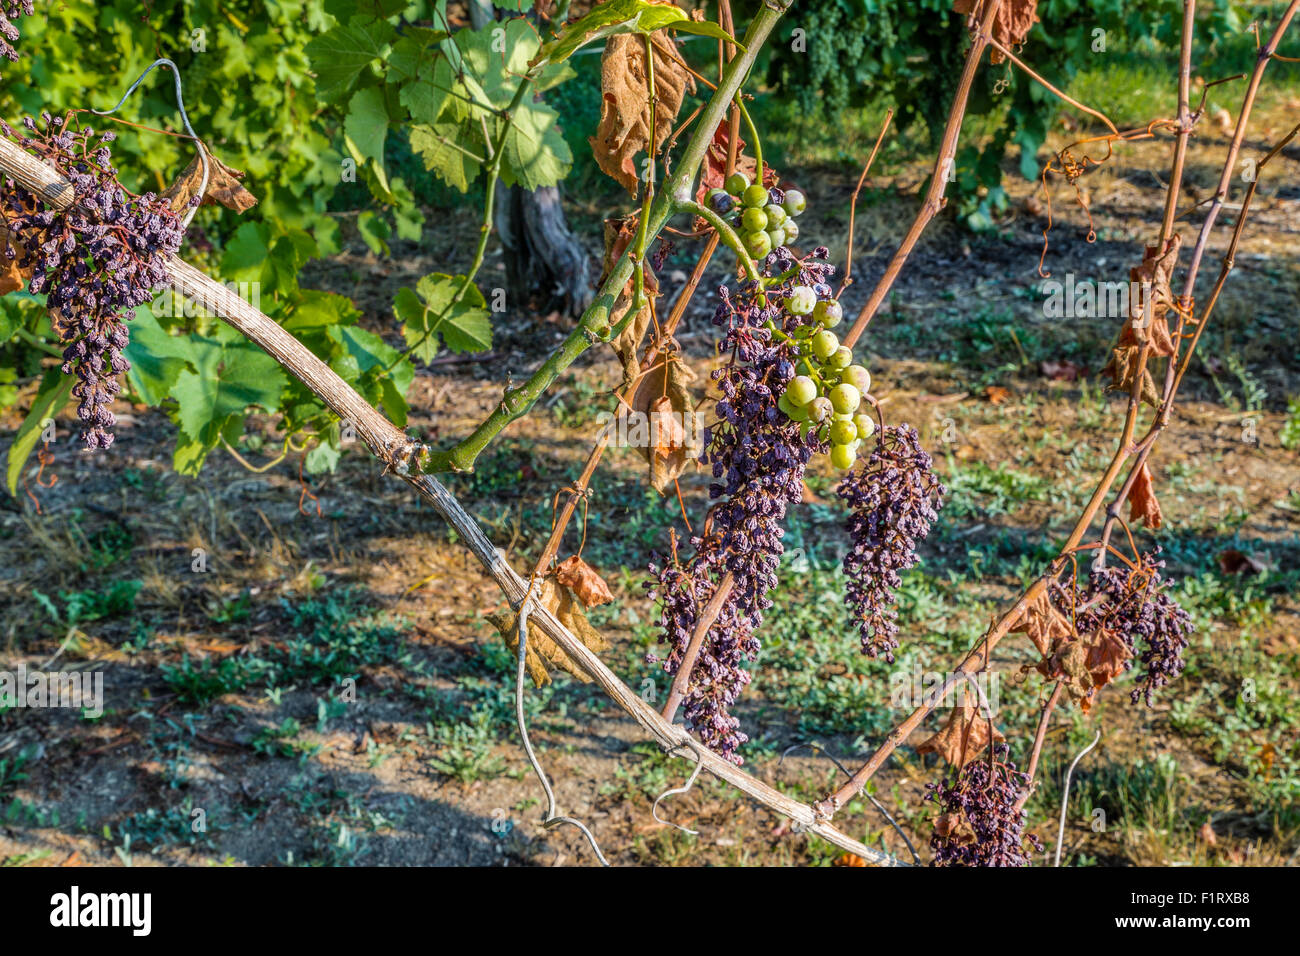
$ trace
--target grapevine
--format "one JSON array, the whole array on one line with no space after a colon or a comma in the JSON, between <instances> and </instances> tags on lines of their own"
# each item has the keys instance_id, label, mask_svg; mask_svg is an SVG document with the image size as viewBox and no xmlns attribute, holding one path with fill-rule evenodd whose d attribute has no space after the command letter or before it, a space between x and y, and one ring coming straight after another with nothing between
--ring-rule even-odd
<instances>
[{"instance_id":1,"label":"grapevine","mask_svg":"<svg viewBox=\"0 0 1300 956\"><path fill-rule=\"evenodd\" d=\"M1058 707L1074 706L1085 720L1105 687L1127 670L1137 671L1130 703L1153 706L1183 673L1194 635L1192 615L1178 603L1158 547L1140 553L1128 525L1160 526L1148 456L1172 418L1178 388L1230 270L1256 188L1246 191L1213 294L1199 305L1192 292L1244 141L1259 82L1300 5L1292 0L1260 55L1178 293L1179 207L1188 140L1200 115L1189 93L1194 4L1185 4L1178 114L1128 134L1046 83L1019 48L1037 5L999 0L958 3L968 48L922 204L895 255L847 329L841 297L853 272L799 224L816 192L800 189L767 164L744 98L754 65L790 3L766 3L740 36L724 0L715 24L645 0L617 0L543 31L527 16L506 17L520 47L505 54L493 85L472 74L496 59L464 55L453 29L435 31L360 9L346 28L391 45L396 68L370 60L347 77L318 68L320 85L348 93L341 138L384 193L396 196L373 136L361 145L353 108L426 110L427 149L448 181L481 148L487 190L472 265L464 275L432 274L393 301L404 350L352 328L345 362L335 333L311 342L311 302L296 286L275 318L221 286L180 256L188 236L181 215L207 200L245 209L237 172L215 162L221 181L211 190L204 143L201 182L180 177L166 196L127 190L113 161L115 133L81 125L82 109L0 126L0 252L47 314L56 341L50 377L74 398L84 445L108 453L130 345L142 342L132 317L163 288L203 299L229 327L262 349L221 341L245 362L293 374L278 391L287 458L296 434L351 427L384 467L433 506L499 585L510 608L496 626L517 656L515 713L524 747L549 799L544 824L578 825L604 863L591 827L561 813L528 736L525 673L541 686L555 669L595 683L660 744L863 860L899 862L839 829L833 822L955 689L993 671L997 645L1016 634L1033 658L1019 673L1042 690L1039 732L1022 759L985 712L954 708L945 728L917 749L946 761L921 801L934 811L930 852L935 866L1026 866L1046 851L1028 815L1044 739ZM1070 533L1013 606L993 618L945 683L888 734L846 783L812 803L796 800L740 770L751 735L736 711L762 657L792 514L808 497L813 473L832 472L848 545L836 578L847 647L894 666L909 627L897 603L907 572L925 560L926 543L948 495L917 427L889 416L860 346L928 223L941 212L974 80L986 54L1109 128L1106 150L1158 132L1175 134L1164 220L1132 270L1146 281L1143 303L1116 332L1106 374L1127 405L1115 450ZM521 159L520 137L544 141L549 120L538 99L579 48L598 39L614 66L607 75L645 83L609 92L610 125L636 143L593 138L599 166L630 193L627 210L606 231L605 273L590 306L522 382L509 377L488 413L468 434L428 444L402 431L410 361L431 359L440 343L466 353L490 340L491 319L476 278L488 255L497 185L547 178ZM569 496L530 575L522 577L435 475L468 471L510 424L528 415L579 355L612 345L624 372L616 409L654 422L643 453L653 489L678 498L688 537L671 532L650 555L645 590L658 609L653 663L672 683L662 707L634 694L599 656L607 645L584 611L614 599L607 584L577 553L560 560L570 519L587 496L610 432L596 438L580 479L555 494ZM727 247L727 279L709 292L711 359L708 382L693 393L676 335L718 247ZM704 74L688 66L676 40L693 32L718 43L718 73L695 112L675 130L687 86ZM670 227L680 243L705 240L691 277L667 317L657 311ZM226 446L250 408L273 406L255 397L198 428L211 447ZM0 57L18 60L16 19L33 14L31 2L0 4ZM422 55L441 70L438 108L410 93ZM1072 188L1086 166L1066 146L1042 170L1044 188L1060 173ZM707 474L707 508L691 517L678 477ZM153 342L215 346L194 328L156 324ZM274 247L255 228L231 244L251 261ZM825 98L832 111L850 102L855 84L839 76ZM225 366L162 354L186 366L170 378ZM850 21L845 8L822 7L825 30ZM697 448L684 435L697 414L706 423ZM811 60L819 75L828 70L824 44ZM1265 157L1262 167L1300 132L1300 126ZM471 54L487 35L460 38Z\"/></svg>"}]
</instances>

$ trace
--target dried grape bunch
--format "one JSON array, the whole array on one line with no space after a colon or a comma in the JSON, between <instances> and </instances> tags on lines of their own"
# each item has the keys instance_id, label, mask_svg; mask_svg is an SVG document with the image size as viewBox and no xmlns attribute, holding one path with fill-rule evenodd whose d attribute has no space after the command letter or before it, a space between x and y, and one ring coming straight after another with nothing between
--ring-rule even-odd
<instances>
[{"instance_id":1,"label":"dried grape bunch","mask_svg":"<svg viewBox=\"0 0 1300 956\"><path fill-rule=\"evenodd\" d=\"M30 292L45 294L53 326L65 344L63 372L79 378L73 389L83 427L82 440L93 449L112 445L114 417L109 408L120 390L119 376L130 367L122 352L129 340L125 322L136 307L150 301L154 290L167 282L166 259L178 249L184 232L178 219L155 194L131 195L119 184L110 156L111 131L98 136L89 128L72 131L65 120L44 113L41 128L30 118L24 119L25 135L0 122L3 133L51 166L71 183L71 205L62 211L46 207L41 198L14 182L0 180L6 226L16 243L9 243L1 252L31 274Z\"/></svg>"},{"instance_id":2,"label":"dried grape bunch","mask_svg":"<svg viewBox=\"0 0 1300 956\"><path fill-rule=\"evenodd\" d=\"M20 56L12 44L19 40L20 35L15 21L24 16L31 16L34 11L33 0L0 0L0 57L16 62Z\"/></svg>"},{"instance_id":3,"label":"dried grape bunch","mask_svg":"<svg viewBox=\"0 0 1300 956\"><path fill-rule=\"evenodd\" d=\"M1112 635L1122 640L1130 655L1123 669L1131 669L1135 657L1145 668L1130 696L1134 703L1143 700L1152 707L1154 692L1180 675L1185 666L1183 654L1195 629L1191 617L1165 592L1174 582L1161 576L1164 565L1158 548L1141 556L1137 567L1111 566L1092 572L1085 590L1074 595L1059 585L1053 585L1053 598L1064 607L1074 606L1075 630L1082 636Z\"/></svg>"},{"instance_id":4,"label":"dried grape bunch","mask_svg":"<svg viewBox=\"0 0 1300 956\"><path fill-rule=\"evenodd\" d=\"M738 614L738 602L733 598L725 604L702 647L692 672L691 684L683 703L683 718L708 748L739 764L738 748L748 740L730 710L750 678L742 663L756 659L760 647L749 619ZM696 625L697 615L713 596L717 587L702 556L698 555L684 565L675 562L651 563L650 570L655 579L648 586L650 599L661 602L662 640L670 646L668 656L662 661L663 669L672 675L677 672Z\"/></svg>"},{"instance_id":5,"label":"dried grape bunch","mask_svg":"<svg viewBox=\"0 0 1300 956\"><path fill-rule=\"evenodd\" d=\"M1030 780L1008 758L1009 746L997 743L989 757L982 756L970 762L951 779L928 785L925 799L937 803L941 812L930 841L934 866L1028 866L1030 861L1029 850L1043 852L1043 846L1035 835L1024 833L1026 814L1017 806Z\"/></svg>"},{"instance_id":6,"label":"dried grape bunch","mask_svg":"<svg viewBox=\"0 0 1300 956\"><path fill-rule=\"evenodd\" d=\"M851 508L847 523L851 546L842 563L847 580L845 600L860 631L863 653L893 662L893 650L898 647L894 590L901 584L900 572L915 565L917 544L927 536L947 491L932 470L932 459L921 447L917 430L905 425L883 427L879 441L862 470L847 473L836 492Z\"/></svg>"},{"instance_id":7,"label":"dried grape bunch","mask_svg":"<svg viewBox=\"0 0 1300 956\"><path fill-rule=\"evenodd\" d=\"M725 361L712 375L719 392L715 421L707 427L701 461L712 468L711 498L716 500L701 534L692 539L694 556L652 569L658 579L649 585L662 605L663 641L670 649L661 666L675 675L694 630L699 614L728 572L734 583L716 622L708 630L684 700L684 717L705 745L738 764L737 748L747 739L728 711L750 677L742 663L756 659L760 645L755 634L768 607L782 553L783 520L790 504L801 501L805 466L821 445L778 409L779 395L795 374L791 333L804 319L783 308L790 287L797 284L825 285L832 271L823 248L800 260L783 247L766 258L763 283L746 282L733 291L723 287L713 322L722 330L717 349Z\"/></svg>"}]
</instances>

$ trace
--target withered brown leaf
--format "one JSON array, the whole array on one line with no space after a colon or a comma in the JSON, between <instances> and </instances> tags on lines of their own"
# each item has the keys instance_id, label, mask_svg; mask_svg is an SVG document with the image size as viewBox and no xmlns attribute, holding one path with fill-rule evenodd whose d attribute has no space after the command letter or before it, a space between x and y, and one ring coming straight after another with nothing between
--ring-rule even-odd
<instances>
[{"instance_id":1,"label":"withered brown leaf","mask_svg":"<svg viewBox=\"0 0 1300 956\"><path fill-rule=\"evenodd\" d=\"M634 157L650 146L651 109L646 61L646 38L639 34L621 34L608 38L602 58L602 108L596 136L589 139L597 165L632 194L637 194L639 179ZM686 92L694 90L694 81L670 37L662 30L650 35L653 62L655 94L654 115L654 150L659 150L670 135Z\"/></svg>"},{"instance_id":2,"label":"withered brown leaf","mask_svg":"<svg viewBox=\"0 0 1300 956\"><path fill-rule=\"evenodd\" d=\"M25 248L20 239L5 228L3 216L0 216L0 295L15 291L20 291L25 286L25 280L31 277L32 270L30 266L25 269L18 267L18 261L25 256ZM13 260L8 257L10 250L15 254Z\"/></svg>"},{"instance_id":3,"label":"withered brown leaf","mask_svg":"<svg viewBox=\"0 0 1300 956\"><path fill-rule=\"evenodd\" d=\"M605 639L588 621L580 605L565 587L559 584L554 575L549 575L539 584L535 596L535 601L545 607L588 648L596 652L603 651L607 645ZM537 688L551 681L547 665L568 673L580 682L588 683L591 679L542 629L530 615L527 627L526 669ZM507 646L517 653L518 645L518 615L513 612L491 612L485 616L501 634Z\"/></svg>"},{"instance_id":4,"label":"withered brown leaf","mask_svg":"<svg viewBox=\"0 0 1300 956\"><path fill-rule=\"evenodd\" d=\"M219 204L238 213L243 213L257 204L258 199L239 182L245 177L245 172L229 167L208 151L209 180L200 205ZM200 160L197 155L169 188L160 197L167 200L173 212L179 215L186 211L202 186L203 170Z\"/></svg>"},{"instance_id":5,"label":"withered brown leaf","mask_svg":"<svg viewBox=\"0 0 1300 956\"><path fill-rule=\"evenodd\" d=\"M1262 555L1254 553L1248 554L1236 549L1227 549L1216 556L1217 563L1224 574L1236 575L1247 574L1262 574L1269 569L1269 564Z\"/></svg>"},{"instance_id":6,"label":"withered brown leaf","mask_svg":"<svg viewBox=\"0 0 1300 956\"><path fill-rule=\"evenodd\" d=\"M1038 19L1036 12L1037 0L1004 0L995 15L992 32L998 43L1010 49L1023 42L1033 25ZM976 0L955 0L953 8L956 13L969 14L976 8ZM995 48L991 55L991 62L996 63L1004 62L1005 56Z\"/></svg>"},{"instance_id":7,"label":"withered brown leaf","mask_svg":"<svg viewBox=\"0 0 1300 956\"><path fill-rule=\"evenodd\" d=\"M700 451L701 421L693 406L688 386L695 376L690 368L674 358L669 357L640 377L630 402L630 408L621 410L619 426L629 436L629 442L640 449L648 464L650 485L663 495Z\"/></svg>"},{"instance_id":8,"label":"withered brown leaf","mask_svg":"<svg viewBox=\"0 0 1300 956\"><path fill-rule=\"evenodd\" d=\"M1130 295L1127 316L1118 341L1118 346L1136 346L1149 345L1152 354L1166 357L1174 354L1175 349L1169 330L1167 315L1175 306L1171 282L1181 246L1181 234L1174 233L1167 242L1162 253L1156 246L1146 246L1144 257L1140 265L1130 270L1130 278L1140 294Z\"/></svg>"},{"instance_id":9,"label":"withered brown leaf","mask_svg":"<svg viewBox=\"0 0 1300 956\"><path fill-rule=\"evenodd\" d=\"M710 190L717 188L722 188L725 182L730 139L728 122L723 122L718 126L706 151L700 182L696 196L697 201L703 202ZM756 160L751 156L743 155L745 140L737 134L736 143L737 160L735 170L744 174L753 182L756 169ZM763 183L770 186L775 184L775 175L765 163Z\"/></svg>"},{"instance_id":10,"label":"withered brown leaf","mask_svg":"<svg viewBox=\"0 0 1300 956\"><path fill-rule=\"evenodd\" d=\"M1040 667L1048 676L1061 678L1071 699L1079 703L1084 712L1089 711L1096 692L1124 671L1126 662L1132 657L1131 651L1119 636L1107 630L1082 635L1062 645L1050 661L1045 661Z\"/></svg>"},{"instance_id":11,"label":"withered brown leaf","mask_svg":"<svg viewBox=\"0 0 1300 956\"><path fill-rule=\"evenodd\" d=\"M980 714L978 707L968 707L959 705L952 708L946 723L941 730L916 747L917 754L937 753L949 764L959 769L985 752L990 742L990 729L994 743L1005 741L1004 735L993 726L988 718Z\"/></svg>"},{"instance_id":12,"label":"withered brown leaf","mask_svg":"<svg viewBox=\"0 0 1300 956\"><path fill-rule=\"evenodd\" d=\"M1107 386L1107 390L1116 390L1131 394L1133 383L1138 372L1141 347L1134 345L1114 347L1110 360L1102 371L1102 375L1110 378L1111 384ZM1159 407L1161 398L1149 368L1142 367L1141 374L1140 399L1153 407Z\"/></svg>"},{"instance_id":13,"label":"withered brown leaf","mask_svg":"<svg viewBox=\"0 0 1300 956\"><path fill-rule=\"evenodd\" d=\"M1130 508L1130 522L1143 520L1148 528L1155 530L1160 528L1163 520L1162 512L1153 488L1153 478L1147 463L1144 461L1136 476L1128 496Z\"/></svg>"},{"instance_id":14,"label":"withered brown leaf","mask_svg":"<svg viewBox=\"0 0 1300 956\"><path fill-rule=\"evenodd\" d=\"M557 565L556 572L557 581L576 595L585 607L589 608L612 602L614 598L605 580L588 564L579 555L574 555Z\"/></svg>"},{"instance_id":15,"label":"withered brown leaf","mask_svg":"<svg viewBox=\"0 0 1300 956\"><path fill-rule=\"evenodd\" d=\"M1071 637L1072 631L1069 621L1051 602L1049 594L1045 591L1033 602L1026 604L1017 624L1010 629L1010 633L1026 633L1040 654L1049 656L1058 643L1067 640Z\"/></svg>"},{"instance_id":16,"label":"withered brown leaf","mask_svg":"<svg viewBox=\"0 0 1300 956\"><path fill-rule=\"evenodd\" d=\"M632 319L622 332L610 342L624 369L620 390L631 388L640 373L639 357L641 346L651 321L655 297L658 293L658 279L648 261L643 263L644 286L648 302ZM638 221L637 215L609 219L605 220L605 249L603 270L600 285L604 282L635 237ZM630 278L619 294L610 312L612 325L616 325L625 317L633 302L634 282Z\"/></svg>"}]
</instances>

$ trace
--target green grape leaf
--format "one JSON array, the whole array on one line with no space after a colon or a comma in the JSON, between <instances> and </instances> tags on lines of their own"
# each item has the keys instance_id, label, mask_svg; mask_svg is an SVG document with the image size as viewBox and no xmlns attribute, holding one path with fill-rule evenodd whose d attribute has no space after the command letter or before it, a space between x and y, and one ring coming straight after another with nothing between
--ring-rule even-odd
<instances>
[{"instance_id":1,"label":"green grape leaf","mask_svg":"<svg viewBox=\"0 0 1300 956\"><path fill-rule=\"evenodd\" d=\"M384 57L395 34L394 28L383 19L360 25L340 25L308 43L305 50L316 76L316 97L325 102L332 103L342 98L369 64Z\"/></svg>"},{"instance_id":2,"label":"green grape leaf","mask_svg":"<svg viewBox=\"0 0 1300 956\"><path fill-rule=\"evenodd\" d=\"M394 311L403 324L403 335L413 354L427 364L436 355L438 338L448 348L457 353L484 351L490 349L492 340L491 317L481 291L471 281L460 299L453 303L457 292L465 281L465 277L434 273L421 278L414 292L408 288L400 289L394 301Z\"/></svg>"},{"instance_id":3,"label":"green grape leaf","mask_svg":"<svg viewBox=\"0 0 1300 956\"><path fill-rule=\"evenodd\" d=\"M724 40L744 49L743 45L729 36L714 23L693 21L684 11L674 5L643 0L610 0L595 7L584 17L563 29L554 40L542 46L529 63L530 68L546 62L556 64L563 62L581 47L588 43L621 33L634 32L647 35L665 27Z\"/></svg>"},{"instance_id":4,"label":"green grape leaf","mask_svg":"<svg viewBox=\"0 0 1300 956\"><path fill-rule=\"evenodd\" d=\"M519 104L504 143L501 172L502 180L508 185L518 185L529 190L555 185L564 179L572 166L573 156L557 125L558 113L543 103L526 102Z\"/></svg>"},{"instance_id":5,"label":"green grape leaf","mask_svg":"<svg viewBox=\"0 0 1300 956\"><path fill-rule=\"evenodd\" d=\"M452 95L430 80L418 79L403 85L399 93L399 102L406 108L414 122L429 125L436 124Z\"/></svg>"},{"instance_id":6,"label":"green grape leaf","mask_svg":"<svg viewBox=\"0 0 1300 956\"><path fill-rule=\"evenodd\" d=\"M206 457L213 447L195 439L182 431L178 432L176 444L173 454L173 468L178 474L190 476L194 476L198 474Z\"/></svg>"},{"instance_id":7,"label":"green grape leaf","mask_svg":"<svg viewBox=\"0 0 1300 956\"><path fill-rule=\"evenodd\" d=\"M334 471L341 456L339 422L332 422L317 434L318 442L305 456L304 465L306 472L313 474Z\"/></svg>"},{"instance_id":8,"label":"green grape leaf","mask_svg":"<svg viewBox=\"0 0 1300 956\"><path fill-rule=\"evenodd\" d=\"M269 253L269 228L259 223L245 222L237 230L225 246L220 263L220 275L228 281L262 281Z\"/></svg>"},{"instance_id":9,"label":"green grape leaf","mask_svg":"<svg viewBox=\"0 0 1300 956\"><path fill-rule=\"evenodd\" d=\"M142 306L135 310L135 316L128 324L129 342L123 353L130 364L127 376L132 388L151 406L158 406L169 396L182 372L191 367L193 353L188 338L168 335L149 308Z\"/></svg>"},{"instance_id":10,"label":"green grape leaf","mask_svg":"<svg viewBox=\"0 0 1300 956\"><path fill-rule=\"evenodd\" d=\"M373 163L372 169L385 192L390 191L384 166L384 147L389 124L389 116L383 90L378 87L368 87L357 92L351 99L344 125L346 146L359 165L368 160Z\"/></svg>"},{"instance_id":11,"label":"green grape leaf","mask_svg":"<svg viewBox=\"0 0 1300 956\"><path fill-rule=\"evenodd\" d=\"M478 145L469 128L451 124L440 123L433 126L415 126L410 130L410 148L423 159L426 170L431 171L450 186L462 192L467 192L470 185L477 177L481 164L463 151L458 145L468 148Z\"/></svg>"},{"instance_id":12,"label":"green grape leaf","mask_svg":"<svg viewBox=\"0 0 1300 956\"><path fill-rule=\"evenodd\" d=\"M396 294L393 305L396 316L402 321L404 338L410 350L410 355L427 365L436 356L438 349L437 335L427 334L427 314L424 304L416 292L403 286Z\"/></svg>"},{"instance_id":13,"label":"green grape leaf","mask_svg":"<svg viewBox=\"0 0 1300 956\"><path fill-rule=\"evenodd\" d=\"M286 330L297 333L315 332L340 323L355 323L359 315L350 299L342 295L316 290L305 290L300 295L300 299L293 307L289 315L282 324Z\"/></svg>"},{"instance_id":14,"label":"green grape leaf","mask_svg":"<svg viewBox=\"0 0 1300 956\"><path fill-rule=\"evenodd\" d=\"M408 83L416 79L422 68L426 67L431 57L430 48L435 47L449 36L448 32L407 26L401 38L397 40L385 61L390 81L394 79Z\"/></svg>"},{"instance_id":15,"label":"green grape leaf","mask_svg":"<svg viewBox=\"0 0 1300 956\"><path fill-rule=\"evenodd\" d=\"M391 226L382 216L372 210L367 210L359 213L356 224L359 233L369 248L377 255L388 255L389 251L387 240L392 234Z\"/></svg>"},{"instance_id":16,"label":"green grape leaf","mask_svg":"<svg viewBox=\"0 0 1300 956\"><path fill-rule=\"evenodd\" d=\"M77 379L74 375L63 375L58 367L46 371L28 414L20 426L8 453L6 480L11 495L17 497L17 487L24 465L41 437L46 419L53 419L67 404L71 397L71 390Z\"/></svg>"},{"instance_id":17,"label":"green grape leaf","mask_svg":"<svg viewBox=\"0 0 1300 956\"><path fill-rule=\"evenodd\" d=\"M229 416L241 416L249 406L258 406L271 413L278 409L281 393L289 381L277 361L257 347L242 341L225 342L191 335L190 342L194 352L193 369L181 371L171 395L178 402L177 415L179 424L186 434L210 447L214 447Z\"/></svg>"}]
</instances>

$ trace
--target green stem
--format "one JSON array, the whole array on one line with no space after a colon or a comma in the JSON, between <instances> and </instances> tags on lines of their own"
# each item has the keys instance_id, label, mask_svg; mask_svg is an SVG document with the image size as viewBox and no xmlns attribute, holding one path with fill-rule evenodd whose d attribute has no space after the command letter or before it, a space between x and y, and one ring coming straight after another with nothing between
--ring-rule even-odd
<instances>
[{"instance_id":1,"label":"green stem","mask_svg":"<svg viewBox=\"0 0 1300 956\"><path fill-rule=\"evenodd\" d=\"M756 163L756 183L761 185L763 181L763 158L761 142L757 129L750 116L744 104L742 95L738 92L735 98L735 104L738 108L747 133L750 137Z\"/></svg>"},{"instance_id":2,"label":"green stem","mask_svg":"<svg viewBox=\"0 0 1300 956\"><path fill-rule=\"evenodd\" d=\"M421 464L423 472L471 471L478 456L506 426L526 413L559 375L595 342L608 342L631 322L636 312L631 309L612 327L609 314L619 294L633 274L633 249L625 250L572 333L529 379L521 385L507 389L498 407L466 438L447 451L424 453ZM648 215L643 216L648 241L656 237L680 206L693 201L693 184L712 139L766 40L793 0L772 0L755 14L744 39L745 51L729 62L718 87L702 112L680 162L652 204Z\"/></svg>"},{"instance_id":3,"label":"green stem","mask_svg":"<svg viewBox=\"0 0 1300 956\"><path fill-rule=\"evenodd\" d=\"M756 281L762 281L755 263L749 255L738 235L719 215L705 205L694 201L675 204L679 210L691 212L707 221L717 232L722 242L736 253L749 279Z\"/></svg>"},{"instance_id":4,"label":"green stem","mask_svg":"<svg viewBox=\"0 0 1300 956\"><path fill-rule=\"evenodd\" d=\"M63 359L63 352L55 347L50 345L37 337L26 329L20 327L15 330L16 335L33 347L57 358Z\"/></svg>"},{"instance_id":5,"label":"green stem","mask_svg":"<svg viewBox=\"0 0 1300 956\"><path fill-rule=\"evenodd\" d=\"M637 314L647 303L644 288L644 265L648 231L647 225L654 196L656 124L656 100L653 61L653 45L651 35L645 35L644 42L647 60L646 68L649 117L649 136L646 180L633 257L634 263L634 294L629 314Z\"/></svg>"}]
</instances>

